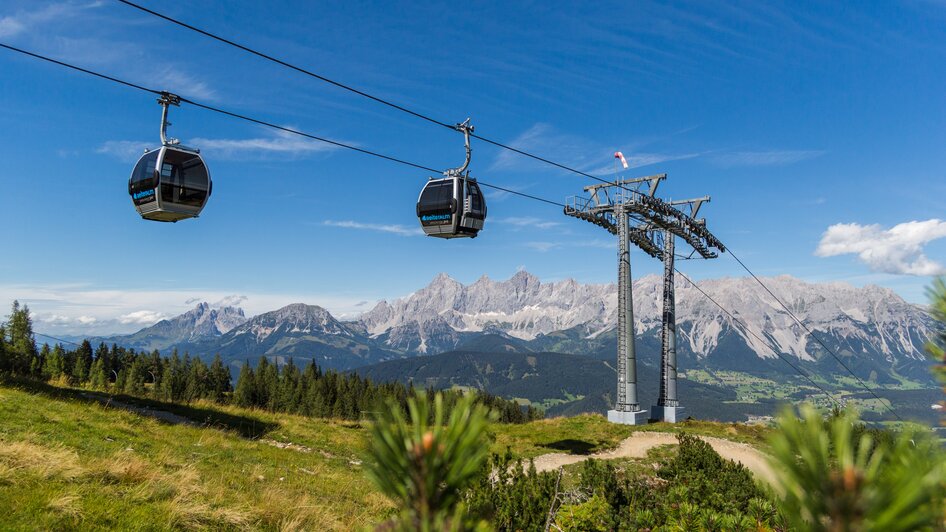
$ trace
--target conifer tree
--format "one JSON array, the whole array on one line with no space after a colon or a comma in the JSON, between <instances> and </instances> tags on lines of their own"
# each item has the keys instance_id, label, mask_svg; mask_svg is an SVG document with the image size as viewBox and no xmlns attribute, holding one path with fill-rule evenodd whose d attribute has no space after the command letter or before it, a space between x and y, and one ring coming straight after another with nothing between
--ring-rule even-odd
<instances>
[{"instance_id":1,"label":"conifer tree","mask_svg":"<svg viewBox=\"0 0 946 532\"><path fill-rule=\"evenodd\" d=\"M89 383L90 386L95 389L101 389L103 390L108 388L108 377L105 368L105 358L99 357L94 361L90 370Z\"/></svg>"},{"instance_id":2,"label":"conifer tree","mask_svg":"<svg viewBox=\"0 0 946 532\"><path fill-rule=\"evenodd\" d=\"M93 361L93 351L90 343L86 338L79 346L76 351L74 367L72 369L72 375L76 383L83 383L88 379L89 371Z\"/></svg>"},{"instance_id":3,"label":"conifer tree","mask_svg":"<svg viewBox=\"0 0 946 532\"><path fill-rule=\"evenodd\" d=\"M51 378L46 369L46 364L49 359L51 352L50 347L48 343L44 343L37 360L41 359L43 364L40 368L39 377L47 380Z\"/></svg>"},{"instance_id":4,"label":"conifer tree","mask_svg":"<svg viewBox=\"0 0 946 532\"><path fill-rule=\"evenodd\" d=\"M132 395L142 395L144 391L144 384L147 374L144 357L140 356L136 356L126 372L124 381L123 392Z\"/></svg>"},{"instance_id":5,"label":"conifer tree","mask_svg":"<svg viewBox=\"0 0 946 532\"><path fill-rule=\"evenodd\" d=\"M14 301L12 307L11 314L7 323L7 332L9 336L9 344L6 349L8 365L8 370L14 373L24 375L28 373L31 367L32 359L38 355L32 328L32 321L28 306L20 307L18 301Z\"/></svg>"},{"instance_id":6,"label":"conifer tree","mask_svg":"<svg viewBox=\"0 0 946 532\"><path fill-rule=\"evenodd\" d=\"M472 396L463 398L449 414L445 412L443 395L438 393L430 402L424 393L407 400L408 417L399 405L390 400L372 425L369 446L372 459L366 463L369 476L382 492L398 504L402 512L388 526L396 530L458 530L469 528L460 503L462 490L466 488L481 469L486 460L488 446L486 438L488 411L481 405L475 405Z\"/></svg>"},{"instance_id":7,"label":"conifer tree","mask_svg":"<svg viewBox=\"0 0 946 532\"><path fill-rule=\"evenodd\" d=\"M233 401L235 405L243 407L251 407L256 406L257 396L256 391L257 385L255 373L247 360L242 367L234 393L233 397Z\"/></svg>"},{"instance_id":8,"label":"conifer tree","mask_svg":"<svg viewBox=\"0 0 946 532\"><path fill-rule=\"evenodd\" d=\"M205 363L199 358L195 357L190 363L190 367L188 372L187 381L184 397L185 402L192 402L209 396L209 370Z\"/></svg>"},{"instance_id":9,"label":"conifer tree","mask_svg":"<svg viewBox=\"0 0 946 532\"><path fill-rule=\"evenodd\" d=\"M57 344L48 355L44 366L43 373L48 379L54 380L65 374L64 368L65 364L65 353L61 345Z\"/></svg>"},{"instance_id":10,"label":"conifer tree","mask_svg":"<svg viewBox=\"0 0 946 532\"><path fill-rule=\"evenodd\" d=\"M228 392L232 391L231 376L229 368L224 365L219 354L216 354L209 369L209 398L216 402L223 402Z\"/></svg>"},{"instance_id":11,"label":"conifer tree","mask_svg":"<svg viewBox=\"0 0 946 532\"><path fill-rule=\"evenodd\" d=\"M0 323L0 373L11 370L11 362L8 353L6 331L6 323Z\"/></svg>"}]
</instances>

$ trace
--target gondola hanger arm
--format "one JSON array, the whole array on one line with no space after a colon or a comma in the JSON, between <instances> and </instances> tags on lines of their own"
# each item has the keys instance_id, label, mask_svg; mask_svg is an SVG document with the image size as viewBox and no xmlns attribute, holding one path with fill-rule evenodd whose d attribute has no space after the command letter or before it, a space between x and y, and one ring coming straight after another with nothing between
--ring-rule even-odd
<instances>
[{"instance_id":1,"label":"gondola hanger arm","mask_svg":"<svg viewBox=\"0 0 946 532\"><path fill-rule=\"evenodd\" d=\"M445 171L443 175L450 177L460 175L464 175L471 161L471 153L470 134L474 131L474 127L470 123L470 118L467 118L464 122L456 124L454 127L457 131L462 132L464 135L466 158L462 166Z\"/></svg>"},{"instance_id":2,"label":"gondola hanger arm","mask_svg":"<svg viewBox=\"0 0 946 532\"><path fill-rule=\"evenodd\" d=\"M162 145L176 145L180 143L179 139L167 138L166 133L167 126L173 125L167 120L169 105L180 106L181 98L177 95L166 91L162 91L160 97L157 101L162 107L162 113L160 135Z\"/></svg>"}]
</instances>

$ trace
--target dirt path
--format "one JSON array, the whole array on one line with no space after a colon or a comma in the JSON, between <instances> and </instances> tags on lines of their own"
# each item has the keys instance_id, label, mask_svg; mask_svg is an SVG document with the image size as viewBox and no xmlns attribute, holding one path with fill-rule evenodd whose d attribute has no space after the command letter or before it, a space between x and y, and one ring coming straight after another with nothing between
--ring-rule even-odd
<instances>
[{"instance_id":1,"label":"dirt path","mask_svg":"<svg viewBox=\"0 0 946 532\"><path fill-rule=\"evenodd\" d=\"M153 409L146 407L133 405L112 399L112 398L96 394L84 393L80 393L84 397L96 400L104 406L108 407L121 409L133 412L143 416L151 417L172 424L188 424L195 425L196 423L189 419L167 411Z\"/></svg>"},{"instance_id":2,"label":"dirt path","mask_svg":"<svg viewBox=\"0 0 946 532\"><path fill-rule=\"evenodd\" d=\"M677 444L676 436L672 433L652 432L635 432L632 436L626 439L615 449L589 455L573 455L561 453L552 453L539 456L533 460L538 471L550 471L566 465L577 463L591 458L604 460L622 458L644 458L648 450L659 445ZM724 458L733 460L742 464L750 470L760 479L770 484L775 480L765 454L748 445L714 437L699 436Z\"/></svg>"}]
</instances>

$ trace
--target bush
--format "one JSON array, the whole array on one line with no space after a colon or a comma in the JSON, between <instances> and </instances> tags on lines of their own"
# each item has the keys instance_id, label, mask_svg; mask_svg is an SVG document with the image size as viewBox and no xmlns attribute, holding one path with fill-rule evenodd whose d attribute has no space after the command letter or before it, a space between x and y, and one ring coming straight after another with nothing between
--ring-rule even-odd
<instances>
[{"instance_id":1,"label":"bush","mask_svg":"<svg viewBox=\"0 0 946 532\"><path fill-rule=\"evenodd\" d=\"M367 465L368 474L382 492L395 501L401 509L399 516L384 526L388 528L403 530L461 530L475 527L465 520L463 507L459 505L461 492L482 468L487 456L486 428L488 415L485 406L475 405L473 396L462 398L450 412L449 419L444 419L443 395L436 394L433 401L433 413L429 411L427 398L423 393L407 400L409 419L405 418L399 404L392 400L376 419L370 431L369 451L373 459Z\"/></svg>"},{"instance_id":2,"label":"bush","mask_svg":"<svg viewBox=\"0 0 946 532\"><path fill-rule=\"evenodd\" d=\"M859 425L856 415L849 411L831 418L827 423L812 405L802 405L799 417L789 408L778 418L779 431L772 436L773 462L781 495L781 511L793 528L799 530L882 530L887 531L929 529L941 526L944 496L942 454L938 444L929 433L905 432L891 436L891 443L876 446L869 432L856 430Z\"/></svg>"}]
</instances>

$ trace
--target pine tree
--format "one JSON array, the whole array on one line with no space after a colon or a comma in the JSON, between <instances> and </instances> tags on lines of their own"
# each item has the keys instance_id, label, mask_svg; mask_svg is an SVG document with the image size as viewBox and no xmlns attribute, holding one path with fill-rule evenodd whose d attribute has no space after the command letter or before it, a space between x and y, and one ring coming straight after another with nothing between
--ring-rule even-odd
<instances>
[{"instance_id":1,"label":"pine tree","mask_svg":"<svg viewBox=\"0 0 946 532\"><path fill-rule=\"evenodd\" d=\"M175 348L172 352L172 355L166 363L162 378L161 395L162 399L168 401L177 401L181 399L184 394L187 376L184 366Z\"/></svg>"},{"instance_id":2,"label":"pine tree","mask_svg":"<svg viewBox=\"0 0 946 532\"><path fill-rule=\"evenodd\" d=\"M195 358L190 363L190 369L188 372L186 388L184 398L185 402L190 402L205 398L209 396L209 370L205 363L199 358Z\"/></svg>"},{"instance_id":3,"label":"pine tree","mask_svg":"<svg viewBox=\"0 0 946 532\"><path fill-rule=\"evenodd\" d=\"M6 371L10 371L12 365L8 353L6 331L6 323L0 323L0 374Z\"/></svg>"},{"instance_id":4,"label":"pine tree","mask_svg":"<svg viewBox=\"0 0 946 532\"><path fill-rule=\"evenodd\" d=\"M109 381L105 368L105 359L100 357L94 361L90 370L89 381L90 386L95 389L107 389Z\"/></svg>"},{"instance_id":5,"label":"pine tree","mask_svg":"<svg viewBox=\"0 0 946 532\"><path fill-rule=\"evenodd\" d=\"M773 470L776 474L776 491L780 496L781 510L792 530L939 530L942 524L946 491L943 456L940 444L931 431L916 431L908 428L894 435L885 443L876 442L870 433L863 431L855 413L847 410L826 421L812 405L803 404L798 415L790 409L785 409L778 420L778 430L771 438Z\"/></svg>"},{"instance_id":6,"label":"pine tree","mask_svg":"<svg viewBox=\"0 0 946 532\"><path fill-rule=\"evenodd\" d=\"M25 305L21 308L18 301L14 301L7 326L7 331L9 335L9 344L6 349L8 370L17 374L24 375L28 373L32 365L32 359L38 355L32 328L32 320L30 316L29 308Z\"/></svg>"},{"instance_id":7,"label":"pine tree","mask_svg":"<svg viewBox=\"0 0 946 532\"><path fill-rule=\"evenodd\" d=\"M136 356L130 366L126 369L123 389L124 393L131 395L142 395L144 391L144 384L147 374L146 363L143 356Z\"/></svg>"},{"instance_id":8,"label":"pine tree","mask_svg":"<svg viewBox=\"0 0 946 532\"><path fill-rule=\"evenodd\" d=\"M259 407L274 411L274 402L278 396L278 370L275 364L270 363L264 355L259 360L256 370L256 402Z\"/></svg>"},{"instance_id":9,"label":"pine tree","mask_svg":"<svg viewBox=\"0 0 946 532\"><path fill-rule=\"evenodd\" d=\"M65 358L65 353L61 345L57 344L48 355L43 370L43 374L49 379L54 380L58 379L64 374Z\"/></svg>"},{"instance_id":10,"label":"pine tree","mask_svg":"<svg viewBox=\"0 0 946 532\"><path fill-rule=\"evenodd\" d=\"M72 369L72 375L76 383L82 384L87 381L89 373L93 360L93 351L90 343L86 338L80 345L76 351L74 367Z\"/></svg>"},{"instance_id":11,"label":"pine tree","mask_svg":"<svg viewBox=\"0 0 946 532\"><path fill-rule=\"evenodd\" d=\"M461 505L462 492L480 472L487 459L488 447L487 437L488 413L482 405L475 405L471 397L463 398L448 415L445 411L442 394L438 394L432 399L433 409L429 411L429 399L422 394L408 401L408 417L404 415L400 405L389 401L372 426L369 451L373 459L366 463L368 475L382 492L398 504L401 511L388 528L396 530L461 530L469 527Z\"/></svg>"},{"instance_id":12,"label":"pine tree","mask_svg":"<svg viewBox=\"0 0 946 532\"><path fill-rule=\"evenodd\" d=\"M209 369L209 398L218 403L223 402L228 392L232 391L231 376L229 368L223 365L220 355L216 354Z\"/></svg>"},{"instance_id":13,"label":"pine tree","mask_svg":"<svg viewBox=\"0 0 946 532\"><path fill-rule=\"evenodd\" d=\"M256 377L254 372L248 361L243 364L233 396L233 401L235 405L243 407L252 407L257 405L257 395L256 390L257 386Z\"/></svg>"},{"instance_id":14,"label":"pine tree","mask_svg":"<svg viewBox=\"0 0 946 532\"><path fill-rule=\"evenodd\" d=\"M41 359L43 364L40 368L39 377L48 380L52 377L47 373L46 364L48 361L51 354L51 350L48 343L44 343L40 351L40 354L37 360Z\"/></svg>"}]
</instances>

